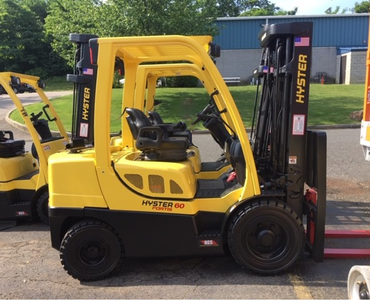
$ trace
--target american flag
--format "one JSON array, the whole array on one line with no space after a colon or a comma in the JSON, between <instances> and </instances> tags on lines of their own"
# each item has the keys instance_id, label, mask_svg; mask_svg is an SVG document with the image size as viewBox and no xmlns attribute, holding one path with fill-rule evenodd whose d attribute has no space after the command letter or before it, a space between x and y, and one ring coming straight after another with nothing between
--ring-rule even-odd
<instances>
[{"instance_id":1,"label":"american flag","mask_svg":"<svg viewBox=\"0 0 370 300\"><path fill-rule=\"evenodd\" d=\"M91 68L83 68L83 74L86 75L93 75L93 69Z\"/></svg>"},{"instance_id":2,"label":"american flag","mask_svg":"<svg viewBox=\"0 0 370 300\"><path fill-rule=\"evenodd\" d=\"M295 45L296 47L303 46L301 47L305 46L309 46L310 44L310 38L308 37L296 37L295 40Z\"/></svg>"}]
</instances>

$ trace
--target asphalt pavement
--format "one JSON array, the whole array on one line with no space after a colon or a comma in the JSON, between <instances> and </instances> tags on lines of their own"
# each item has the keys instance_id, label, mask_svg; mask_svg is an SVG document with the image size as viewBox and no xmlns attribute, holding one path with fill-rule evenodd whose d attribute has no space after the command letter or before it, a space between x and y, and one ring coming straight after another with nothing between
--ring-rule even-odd
<instances>
[{"instance_id":1,"label":"asphalt pavement","mask_svg":"<svg viewBox=\"0 0 370 300\"><path fill-rule=\"evenodd\" d=\"M40 298L74 298L85 299L108 298L167 298L194 299L203 298L276 299L347 299L346 281L349 269L356 264L370 265L370 259L326 259L320 263L316 263L305 254L291 269L276 276L261 276L240 268L231 257L182 258L126 259L123 269L117 276L90 283L82 283L69 276L61 266L58 251L51 248L48 227L42 223L21 221L0 231L0 297L9 299L22 298L33 299ZM360 129L331 129L326 131L328 139L327 182L327 229L370 229L370 212L368 203L370 202L370 179L369 175L370 162L364 161L362 150L359 144ZM201 150L201 156L207 162L218 158L221 152L209 134L194 134L193 141ZM17 138L31 140L26 134L12 127L4 121L4 117L11 108L11 104L3 94L0 98L0 129L11 129ZM370 247L368 240L339 241L335 240L326 240L326 247ZM24 94L25 99L31 95ZM37 101L27 99L28 102Z\"/></svg>"}]
</instances>

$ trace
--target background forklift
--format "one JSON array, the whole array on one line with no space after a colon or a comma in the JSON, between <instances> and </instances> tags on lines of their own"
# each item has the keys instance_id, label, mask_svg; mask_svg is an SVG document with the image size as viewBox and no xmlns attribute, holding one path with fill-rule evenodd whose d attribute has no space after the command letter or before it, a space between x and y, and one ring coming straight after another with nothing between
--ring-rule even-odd
<instances>
[{"instance_id":1,"label":"background forklift","mask_svg":"<svg viewBox=\"0 0 370 300\"><path fill-rule=\"evenodd\" d=\"M47 169L48 157L59 150L64 149L68 141L68 136L56 112L47 97L42 90L46 85L36 77L17 73L7 72L2 72L0 75L0 83L12 100L22 117L33 140L32 153L25 151L25 141L16 139L11 131L0 131L0 220L6 220L24 218L35 218L37 215L43 222L48 223L48 171ZM23 106L21 101L15 93L12 86L16 82L30 85L36 91L44 105L41 112L31 112L27 107ZM60 133L53 136L48 125L48 121L56 122ZM43 113L47 119L40 119Z\"/></svg>"},{"instance_id":2,"label":"background forklift","mask_svg":"<svg viewBox=\"0 0 370 300\"><path fill-rule=\"evenodd\" d=\"M232 97L212 59L219 54L219 49L212 44L210 37L159 36L143 37L102 38L90 35L71 34L70 40L77 44L75 71L66 78L75 83L72 141L67 150L52 155L49 159L50 204L49 209L52 246L59 251L62 265L70 275L82 281L96 280L120 269L125 257L151 257L231 254L241 266L261 274L276 274L292 266L306 248L317 261L323 260L323 238L325 222L326 154L326 133L307 132L307 119L312 39L312 22L266 25L260 35L262 53L260 65L255 74L262 79L262 90L257 95L253 129L249 139ZM197 77L209 94L209 101L192 124L201 122L224 152L223 159L213 162L203 163L198 147L192 143L191 134L182 123L166 124L154 111L155 81L161 76L191 75ZM117 67L125 72L125 84L122 102L121 135L111 137L110 128L113 73ZM302 224L304 218L307 222L306 230Z\"/></svg>"}]
</instances>

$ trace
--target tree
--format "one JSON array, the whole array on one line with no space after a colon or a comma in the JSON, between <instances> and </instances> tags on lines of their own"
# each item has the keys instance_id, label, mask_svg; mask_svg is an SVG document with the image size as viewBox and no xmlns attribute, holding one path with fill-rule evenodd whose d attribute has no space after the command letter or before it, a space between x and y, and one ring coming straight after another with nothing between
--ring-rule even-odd
<instances>
[{"instance_id":1,"label":"tree","mask_svg":"<svg viewBox=\"0 0 370 300\"><path fill-rule=\"evenodd\" d=\"M46 15L47 9L47 3L43 0L0 0L0 71L10 71L30 74L45 77L59 74L65 70L65 65L53 51L43 29L43 21Z\"/></svg>"},{"instance_id":2,"label":"tree","mask_svg":"<svg viewBox=\"0 0 370 300\"><path fill-rule=\"evenodd\" d=\"M81 33L98 34L99 30L98 29L99 12L102 4L99 0L50 0L48 14L45 20L45 27L47 35L51 37L51 45L54 51L59 54L59 56L66 60L70 66L73 66L74 58L73 45L69 40L69 33ZM108 27L110 21L108 18L106 21Z\"/></svg>"},{"instance_id":3,"label":"tree","mask_svg":"<svg viewBox=\"0 0 370 300\"><path fill-rule=\"evenodd\" d=\"M219 0L215 2L216 12L216 16L219 17L238 17L240 14L240 1L230 0Z\"/></svg>"},{"instance_id":4,"label":"tree","mask_svg":"<svg viewBox=\"0 0 370 300\"><path fill-rule=\"evenodd\" d=\"M49 35L53 37L52 44L52 48L72 66L73 64L73 47L72 43L68 41L69 34L73 32L78 33L86 33L95 34L102 37L115 36L160 35L167 34L200 35L205 34L214 35L219 31L214 23L217 9L215 5L216 0L160 0L156 1L144 0L108 0L104 1L94 0L50 0L49 14L46 18L45 27Z\"/></svg>"},{"instance_id":5,"label":"tree","mask_svg":"<svg viewBox=\"0 0 370 300\"><path fill-rule=\"evenodd\" d=\"M116 35L145 35L178 34L190 35L199 34L208 34L213 35L217 32L217 28L214 23L217 13L216 0L160 0L156 1L144 0L108 0L103 8L104 15L108 16L107 12L109 11L110 17L114 25ZM104 31L105 35L111 35L111 33ZM119 26L115 20L119 20ZM110 30L110 27L105 28Z\"/></svg>"},{"instance_id":6,"label":"tree","mask_svg":"<svg viewBox=\"0 0 370 300\"><path fill-rule=\"evenodd\" d=\"M37 68L40 58L39 54L43 52L43 28L42 24L34 13L27 7L22 5L20 1L4 0L0 0L0 38L1 42L0 47L0 68L5 71L25 72Z\"/></svg>"},{"instance_id":7,"label":"tree","mask_svg":"<svg viewBox=\"0 0 370 300\"><path fill-rule=\"evenodd\" d=\"M360 3L356 2L355 5L354 9L353 7L353 12L356 13L369 13L370 11L370 2L368 1L363 1Z\"/></svg>"},{"instance_id":8,"label":"tree","mask_svg":"<svg viewBox=\"0 0 370 300\"><path fill-rule=\"evenodd\" d=\"M335 10L334 11L332 7L330 7L325 10L325 14L339 14L340 8L340 6L336 6ZM343 8L341 12L341 14L345 14L345 13L350 10L347 8Z\"/></svg>"},{"instance_id":9,"label":"tree","mask_svg":"<svg viewBox=\"0 0 370 300\"><path fill-rule=\"evenodd\" d=\"M283 10L279 7L272 3L268 0L220 0L215 2L217 2L218 12L218 16L233 16L231 17L240 16L256 16L279 15L295 15L299 9L296 6L293 10L287 11Z\"/></svg>"},{"instance_id":10,"label":"tree","mask_svg":"<svg viewBox=\"0 0 370 300\"><path fill-rule=\"evenodd\" d=\"M334 11L332 7L330 7L325 10L325 14L338 14L339 10L340 10L340 6L336 6L335 10Z\"/></svg>"},{"instance_id":11,"label":"tree","mask_svg":"<svg viewBox=\"0 0 370 300\"><path fill-rule=\"evenodd\" d=\"M44 23L44 21L47 15L47 9L48 1L46 0L23 0L22 3L22 4L30 9L36 16L43 25Z\"/></svg>"}]
</instances>

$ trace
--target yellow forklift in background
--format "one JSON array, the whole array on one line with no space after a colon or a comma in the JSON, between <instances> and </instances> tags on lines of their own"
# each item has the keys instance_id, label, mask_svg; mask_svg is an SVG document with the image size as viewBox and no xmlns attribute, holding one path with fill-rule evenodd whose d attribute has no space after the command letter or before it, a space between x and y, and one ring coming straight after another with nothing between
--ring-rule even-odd
<instances>
[{"instance_id":1,"label":"yellow forklift in background","mask_svg":"<svg viewBox=\"0 0 370 300\"><path fill-rule=\"evenodd\" d=\"M71 34L69 39L77 45L74 74L67 75L67 80L75 83L72 139L66 150L53 154L49 159L49 212L52 247L60 251L61 263L68 274L82 281L98 280L120 269L125 257L157 257L231 254L241 266L262 274L276 274L292 266L306 249L317 262L323 259L326 190L326 133L307 131L307 125L312 39L312 23L267 24L259 36L262 49L261 61L256 73L262 83L262 90L258 94L252 132L248 136L235 103L214 62L214 58L220 55L220 48L211 43L211 37L159 36L107 38L81 34ZM197 146L193 143L191 133L183 122L165 123L155 109L155 95L157 78L165 76L195 76L208 94L209 100L191 124L202 123L223 152L223 158L213 162L204 162ZM112 85L115 68L124 71L125 79L121 110L121 132L112 137L110 126L112 115ZM303 223L304 216L307 221L306 231ZM305 192L306 186L312 187L309 192ZM174 100L170 105L180 105Z\"/></svg>"},{"instance_id":2,"label":"yellow forklift in background","mask_svg":"<svg viewBox=\"0 0 370 300\"><path fill-rule=\"evenodd\" d=\"M48 223L48 170L47 166L49 156L59 150L63 150L68 142L68 136L57 114L49 100L42 89L46 86L38 77L10 72L0 72L0 84L12 100L21 115L33 141L32 152L25 151L25 141L15 139L12 131L8 131L0 130L0 220L7 220L23 218L32 219L38 216L43 222ZM13 89L14 82L18 85L23 84L27 84L35 90L44 104L41 111L33 112L28 107L23 105L21 100L15 93ZM49 129L48 122L56 122L59 132L53 135ZM41 118L43 113L47 119Z\"/></svg>"}]
</instances>

